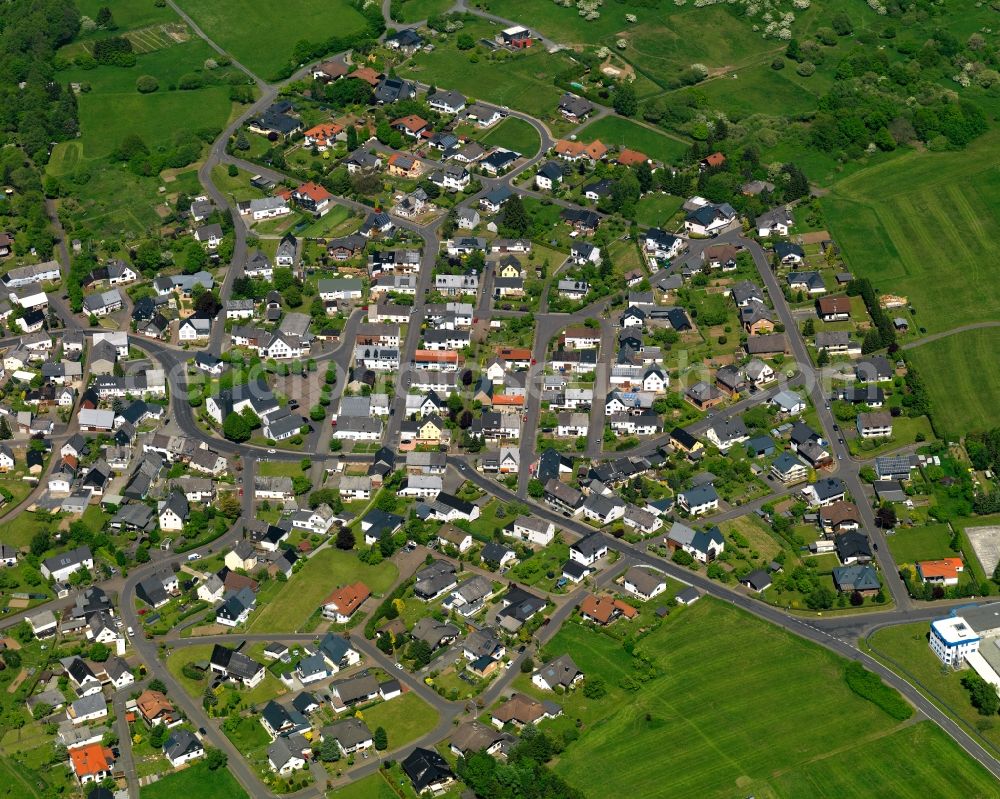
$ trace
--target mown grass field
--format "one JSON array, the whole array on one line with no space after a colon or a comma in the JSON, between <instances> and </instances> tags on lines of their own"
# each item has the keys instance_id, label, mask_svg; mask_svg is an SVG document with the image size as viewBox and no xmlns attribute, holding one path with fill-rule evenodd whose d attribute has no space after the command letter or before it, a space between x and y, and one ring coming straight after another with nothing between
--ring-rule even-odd
<instances>
[{"instance_id":1,"label":"mown grass field","mask_svg":"<svg viewBox=\"0 0 1000 799\"><path fill-rule=\"evenodd\" d=\"M195 130L202 128L221 130L228 117L231 106L227 87L209 87L192 92L170 92L141 95L134 91L118 93L90 94L81 97L79 105L84 157L90 159L109 155L128 134L137 134L149 145L164 143L177 131L182 119L184 129Z\"/></svg>"},{"instance_id":2,"label":"mown grass field","mask_svg":"<svg viewBox=\"0 0 1000 799\"><path fill-rule=\"evenodd\" d=\"M248 630L275 632L292 632L298 630L314 611L318 609L321 601L336 588L359 580L365 583L374 594L381 594L392 585L398 574L396 567L389 561L385 561L374 567L361 563L353 552L346 552L330 547L318 553L307 561L305 566L283 585L258 615L252 618L247 626Z\"/></svg>"},{"instance_id":3,"label":"mown grass field","mask_svg":"<svg viewBox=\"0 0 1000 799\"><path fill-rule=\"evenodd\" d=\"M513 117L509 117L497 125L484 136L482 140L483 145L505 148L517 152L523 156L530 157L536 154L540 145L539 137L533 126L521 119Z\"/></svg>"},{"instance_id":4,"label":"mown grass field","mask_svg":"<svg viewBox=\"0 0 1000 799\"><path fill-rule=\"evenodd\" d=\"M408 23L418 22L443 13L450 9L453 4L450 0L406 0L402 3L401 16L401 22Z\"/></svg>"},{"instance_id":5,"label":"mown grass field","mask_svg":"<svg viewBox=\"0 0 1000 799\"><path fill-rule=\"evenodd\" d=\"M296 43L301 39L320 40L332 35L347 36L365 29L365 18L346 0L294 0L281 6L280 10L263 0L183 0L181 6L211 39L231 53L235 58L261 77L267 79L275 77L282 66L289 61Z\"/></svg>"},{"instance_id":6,"label":"mown grass field","mask_svg":"<svg viewBox=\"0 0 1000 799\"><path fill-rule=\"evenodd\" d=\"M780 109L783 114L792 116L816 109L819 95L829 88L822 79L816 80L817 74L807 79L799 77L791 67L780 71L774 71L768 63L744 69L698 84L696 91L705 97L710 107L724 109L727 113L736 117L760 113L763 108Z\"/></svg>"},{"instance_id":7,"label":"mown grass field","mask_svg":"<svg viewBox=\"0 0 1000 799\"><path fill-rule=\"evenodd\" d=\"M189 799L218 799L222 797L229 799L248 799L247 795L226 768L221 768L211 772L203 762L196 762L190 766L142 788L140 793L141 799L175 799L180 796Z\"/></svg>"},{"instance_id":8,"label":"mown grass field","mask_svg":"<svg viewBox=\"0 0 1000 799\"><path fill-rule=\"evenodd\" d=\"M389 785L381 773L375 773L333 791L328 794L331 799L397 799L397 795Z\"/></svg>"},{"instance_id":9,"label":"mown grass field","mask_svg":"<svg viewBox=\"0 0 1000 799\"><path fill-rule=\"evenodd\" d=\"M650 193L641 198L636 206L636 221L641 225L652 227L665 227L669 221L677 214L683 203L683 198L676 197L671 195L657 194Z\"/></svg>"},{"instance_id":10,"label":"mown grass field","mask_svg":"<svg viewBox=\"0 0 1000 799\"><path fill-rule=\"evenodd\" d=\"M561 756L554 769L590 797L726 797L751 795L780 797L889 795L899 797L938 795L996 796L999 792L991 777L930 723L899 725L873 704L852 693L842 678L843 660L821 648L706 597L689 609L673 613L639 648L659 663L663 673L633 693L616 691L588 710L580 739ZM600 674L611 687L630 671L628 654L609 638L580 627L566 626L545 649L554 652L568 651L587 675ZM627 764L627 768L603 769L600 782L592 778L596 762ZM566 712L578 717L575 695Z\"/></svg>"},{"instance_id":11,"label":"mown grass field","mask_svg":"<svg viewBox=\"0 0 1000 799\"><path fill-rule=\"evenodd\" d=\"M917 324L931 333L973 322L1000 319L1000 288L990 254L1000 234L1000 217L993 210L1000 206L1000 171L995 162L996 149L1000 143L1000 131L994 129L961 152L945 153L912 152L849 177L834 185L822 202L831 233L841 247L848 266L858 275L870 278L877 290L906 296L917 311ZM941 377L954 385L956 361L937 362Z\"/></svg>"},{"instance_id":12,"label":"mown grass field","mask_svg":"<svg viewBox=\"0 0 1000 799\"><path fill-rule=\"evenodd\" d=\"M372 731L381 725L387 732L390 750L403 746L431 731L438 722L438 713L426 702L414 693L410 692L391 700L379 703L360 713Z\"/></svg>"},{"instance_id":13,"label":"mown grass field","mask_svg":"<svg viewBox=\"0 0 1000 799\"><path fill-rule=\"evenodd\" d=\"M552 82L555 75L569 65L568 57L560 54L550 54L537 46L525 53L509 57L501 63L480 55L474 64L470 58L476 51L461 52L449 41L441 44L431 53L420 52L398 69L401 76L460 91L469 97L511 107L536 116L550 116L554 114L561 92ZM487 24L469 23L464 30L477 39L485 36L492 37L497 29Z\"/></svg>"},{"instance_id":14,"label":"mown grass field","mask_svg":"<svg viewBox=\"0 0 1000 799\"><path fill-rule=\"evenodd\" d=\"M898 529L895 535L886 538L895 560L899 563L913 563L917 561L953 557L957 555L950 547L952 535L946 524L932 524L924 527L909 529Z\"/></svg>"},{"instance_id":15,"label":"mown grass field","mask_svg":"<svg viewBox=\"0 0 1000 799\"><path fill-rule=\"evenodd\" d=\"M607 146L625 146L637 150L654 159L669 164L676 162L689 150L689 145L679 140L672 138L661 132L621 117L608 116L591 123L578 134L581 141L589 141L599 139Z\"/></svg>"},{"instance_id":16,"label":"mown grass field","mask_svg":"<svg viewBox=\"0 0 1000 799\"><path fill-rule=\"evenodd\" d=\"M935 430L939 435L953 439L968 431L990 429L1000 424L1000 404L995 400L1000 393L1000 380L996 368L996 355L1000 350L1000 328L985 328L955 334L914 348L908 354L924 381L932 402L931 415ZM979 286L984 298L995 289L995 285L983 283ZM973 317L977 312L976 307L969 307L966 312Z\"/></svg>"}]
</instances>

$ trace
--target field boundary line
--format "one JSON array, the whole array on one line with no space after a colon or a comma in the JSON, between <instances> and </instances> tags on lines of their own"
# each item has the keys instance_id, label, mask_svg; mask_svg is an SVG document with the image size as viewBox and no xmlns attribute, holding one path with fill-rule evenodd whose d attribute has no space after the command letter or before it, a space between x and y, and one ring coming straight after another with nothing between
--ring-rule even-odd
<instances>
[{"instance_id":1,"label":"field boundary line","mask_svg":"<svg viewBox=\"0 0 1000 799\"><path fill-rule=\"evenodd\" d=\"M950 337L954 335L966 332L972 332L977 330L988 329L1000 327L1000 321L995 320L991 321L984 321L961 326L937 333L931 334L915 341L908 342L902 345L901 349L908 350L913 349L929 343Z\"/></svg>"}]
</instances>

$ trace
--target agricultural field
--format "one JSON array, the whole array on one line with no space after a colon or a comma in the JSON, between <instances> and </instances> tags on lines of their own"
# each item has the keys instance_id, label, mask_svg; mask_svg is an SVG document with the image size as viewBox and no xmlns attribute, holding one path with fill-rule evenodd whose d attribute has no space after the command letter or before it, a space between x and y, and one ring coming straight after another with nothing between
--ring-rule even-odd
<instances>
[{"instance_id":1,"label":"agricultural field","mask_svg":"<svg viewBox=\"0 0 1000 799\"><path fill-rule=\"evenodd\" d=\"M532 157L537 153L540 145L538 134L528 122L515 117L508 117L490 130L481 141L483 145L505 148L516 152L526 157Z\"/></svg>"},{"instance_id":2,"label":"agricultural field","mask_svg":"<svg viewBox=\"0 0 1000 799\"><path fill-rule=\"evenodd\" d=\"M990 261L982 255L990 251L1000 232L1000 218L982 211L1000 205L1000 171L982 168L1000 143L1000 131L992 130L962 152L948 153L912 152L837 182L821 203L834 239L840 245L847 265L854 273L869 278L880 292L904 295L915 309L919 332L936 333L974 322L1000 319L1000 295ZM956 351L959 343L949 342L950 353L939 351L932 368L920 370L928 381L935 371L953 387L961 384L962 362L969 365L968 376L983 374L972 358L940 361L939 357ZM975 403L976 393L971 390L960 394ZM916 356L920 361L929 361L925 351ZM960 411L972 409L960 407L963 400L952 405Z\"/></svg>"},{"instance_id":3,"label":"agricultural field","mask_svg":"<svg viewBox=\"0 0 1000 799\"><path fill-rule=\"evenodd\" d=\"M303 0L282 8L279 14L267 3L247 3L240 0L221 0L215 3L204 0L184 0L182 7L211 39L231 53L235 58L264 79L274 78L291 57L296 43L304 38L318 40L334 33L339 36L349 36L364 30L366 23L364 17L346 0L327 2L320 0Z\"/></svg>"},{"instance_id":4,"label":"agricultural field","mask_svg":"<svg viewBox=\"0 0 1000 799\"><path fill-rule=\"evenodd\" d=\"M141 789L141 799L174 799L180 795L188 799L216 799L224 796L228 799L250 799L226 768L221 768L214 771L210 770L204 762L197 762Z\"/></svg>"},{"instance_id":5,"label":"agricultural field","mask_svg":"<svg viewBox=\"0 0 1000 799\"><path fill-rule=\"evenodd\" d=\"M381 594L390 588L398 575L396 567L389 561L384 561L377 566L369 566L361 563L354 554L328 547L309 559L304 567L277 591L273 597L247 625L247 629L271 632L292 632L298 630L319 607L321 601L336 587L360 580L365 583L374 594Z\"/></svg>"},{"instance_id":6,"label":"agricultural field","mask_svg":"<svg viewBox=\"0 0 1000 799\"><path fill-rule=\"evenodd\" d=\"M578 136L581 141L589 141L600 139L605 145L631 148L642 152L651 158L669 164L676 163L690 148L689 144L655 129L621 117L607 116L590 124L581 131Z\"/></svg>"},{"instance_id":7,"label":"agricultural field","mask_svg":"<svg viewBox=\"0 0 1000 799\"><path fill-rule=\"evenodd\" d=\"M868 796L887 791L895 796L920 797L929 793L992 796L997 793L992 779L931 723L899 724L873 704L852 693L842 678L844 661L825 650L706 597L690 608L673 612L661 626L639 642L639 649L654 660L658 675L631 693L618 687L633 672L630 656L607 636L568 624L545 649L551 653L568 652L586 674L602 677L609 689L608 696L595 702L577 694L566 700L566 714L552 725L571 724L576 717L583 720L580 738L563 753L554 769L587 796L626 795L639 798L672 795L711 797L750 795L793 797L827 793L818 789L817 777L837 785L837 796ZM596 761L630 763L630 768L607 770L599 785L589 777ZM643 754L670 749L670 759L649 757ZM956 776L965 783L960 788L949 782ZM683 761L683 770L670 766Z\"/></svg>"},{"instance_id":8,"label":"agricultural field","mask_svg":"<svg viewBox=\"0 0 1000 799\"><path fill-rule=\"evenodd\" d=\"M1000 349L1000 328L986 328L957 333L916 347L907 353L918 371L928 391L931 401L931 417L936 434L948 439L957 439L962 433L972 430L988 430L1000 424L1000 405L995 401L1000 391L1000 379L995 368L996 354ZM964 310L974 319L978 309L971 298L965 309L954 309L956 314ZM992 293L989 282L976 285L984 300Z\"/></svg>"}]
</instances>

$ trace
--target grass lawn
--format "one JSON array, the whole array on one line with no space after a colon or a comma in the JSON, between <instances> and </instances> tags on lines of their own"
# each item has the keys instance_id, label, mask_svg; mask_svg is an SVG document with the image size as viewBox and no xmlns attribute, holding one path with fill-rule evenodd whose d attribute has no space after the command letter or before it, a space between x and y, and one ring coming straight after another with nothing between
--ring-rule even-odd
<instances>
[{"instance_id":1,"label":"grass lawn","mask_svg":"<svg viewBox=\"0 0 1000 799\"><path fill-rule=\"evenodd\" d=\"M650 193L641 198L636 207L636 221L641 225L651 227L663 227L680 209L683 203L683 198L676 197L671 195Z\"/></svg>"},{"instance_id":2,"label":"grass lawn","mask_svg":"<svg viewBox=\"0 0 1000 799\"><path fill-rule=\"evenodd\" d=\"M405 0L401 5L400 21L404 23L419 22L447 11L452 7L453 3L449 0Z\"/></svg>"},{"instance_id":3,"label":"grass lawn","mask_svg":"<svg viewBox=\"0 0 1000 799\"><path fill-rule=\"evenodd\" d=\"M360 713L368 726L373 731L380 726L384 727L388 736L389 748L394 749L404 745L424 735L433 729L438 721L438 713L427 703L414 693L408 692L397 698L377 704Z\"/></svg>"},{"instance_id":4,"label":"grass lawn","mask_svg":"<svg viewBox=\"0 0 1000 799\"><path fill-rule=\"evenodd\" d=\"M375 773L351 783L345 787L333 790L327 795L332 799L397 799L397 795L385 780L381 773Z\"/></svg>"},{"instance_id":5,"label":"grass lawn","mask_svg":"<svg viewBox=\"0 0 1000 799\"><path fill-rule=\"evenodd\" d=\"M608 697L591 703L579 693L566 700L565 718L551 723L574 725L576 717L583 720L580 739L565 751L553 768L590 798L617 794L637 798L669 796L725 797L750 795L784 797L831 795L815 782L817 773L837 784L836 796L855 796L996 795L994 781L931 723L900 725L877 707L851 692L842 678L843 660L819 647L707 597L688 609L672 613L660 627L639 642L638 648L654 661L660 674L631 693L618 688L621 679L632 672L630 655L606 636L567 624L545 649L550 653L568 652L585 673L602 676L609 688ZM628 769L607 769L599 782L592 779L594 762L630 763ZM648 757L644 753L668 750L671 758ZM882 768L887 758L894 767Z\"/></svg>"},{"instance_id":6,"label":"grass lawn","mask_svg":"<svg viewBox=\"0 0 1000 799\"><path fill-rule=\"evenodd\" d=\"M853 175L835 184L822 202L831 234L841 247L848 267L855 273L870 278L878 290L906 296L917 312L917 323L931 333L975 321L1000 319L1000 285L992 279L993 267L983 254L990 251L1000 232L1000 216L982 211L1000 205L1000 171L981 168L1000 143L1000 130L993 129L962 152L946 153L912 152ZM981 376L984 370L967 355L955 362L938 361L941 381L948 381L958 402L948 403L961 412L964 398L990 394L989 390L961 391L962 374ZM974 339L966 339L961 351L967 354ZM956 350L963 342L950 341L948 345ZM930 382L933 369L921 370ZM939 356L944 354L941 343L934 343ZM919 361L930 357L917 349ZM984 424L994 416L980 417Z\"/></svg>"},{"instance_id":7,"label":"grass lawn","mask_svg":"<svg viewBox=\"0 0 1000 799\"><path fill-rule=\"evenodd\" d=\"M958 554L950 548L952 533L946 524L933 524L923 527L910 529L898 528L895 534L887 538L890 549L897 563L913 563L917 561L953 557Z\"/></svg>"},{"instance_id":8,"label":"grass lawn","mask_svg":"<svg viewBox=\"0 0 1000 799\"><path fill-rule=\"evenodd\" d=\"M536 154L540 145L540 141L536 131L527 121L514 117L509 117L490 130L482 140L482 144L512 150L528 158Z\"/></svg>"},{"instance_id":9,"label":"grass lawn","mask_svg":"<svg viewBox=\"0 0 1000 799\"><path fill-rule=\"evenodd\" d=\"M269 461L259 461L256 466L256 472L262 476L286 476L291 477L300 476L307 473L302 470L299 462L287 461L267 460Z\"/></svg>"},{"instance_id":10,"label":"grass lawn","mask_svg":"<svg viewBox=\"0 0 1000 799\"><path fill-rule=\"evenodd\" d=\"M197 762L187 768L170 775L161 780L143 787L141 791L141 799L174 799L182 795L186 799L217 799L222 796L231 799L250 799L226 768L211 771L204 762Z\"/></svg>"},{"instance_id":11,"label":"grass lawn","mask_svg":"<svg viewBox=\"0 0 1000 799\"><path fill-rule=\"evenodd\" d=\"M47 529L47 525L39 521L35 513L21 512L10 521L4 524L4 542L11 546L18 548L30 545L31 539L39 532Z\"/></svg>"},{"instance_id":12,"label":"grass lawn","mask_svg":"<svg viewBox=\"0 0 1000 799\"><path fill-rule=\"evenodd\" d=\"M385 561L374 567L361 563L353 552L347 552L329 546L309 559L304 567L279 589L272 600L265 605L261 613L248 623L247 630L274 632L292 632L298 630L318 607L320 603L334 588L360 580L365 583L374 594L384 593L396 580L399 572L391 561Z\"/></svg>"},{"instance_id":13,"label":"grass lawn","mask_svg":"<svg viewBox=\"0 0 1000 799\"><path fill-rule=\"evenodd\" d=\"M762 64L698 84L697 91L705 97L709 106L724 110L736 118L759 113L764 107L779 107L783 115L793 116L816 109L818 101L817 92L823 93L829 86L799 77L792 68L776 72L769 64Z\"/></svg>"},{"instance_id":14,"label":"grass lawn","mask_svg":"<svg viewBox=\"0 0 1000 799\"><path fill-rule=\"evenodd\" d=\"M485 101L508 106L538 116L552 116L562 92L552 82L556 74L571 65L569 58L561 54L550 54L537 46L528 52L511 56L501 62L480 55L476 63L470 62L470 55L476 51L461 52L451 42L439 45L432 53L419 52L409 61L398 68L400 76L415 79L430 84L444 86ZM477 38L485 35L491 38L496 31L495 26L467 23L464 30Z\"/></svg>"},{"instance_id":15,"label":"grass lawn","mask_svg":"<svg viewBox=\"0 0 1000 799\"><path fill-rule=\"evenodd\" d=\"M290 60L296 43L303 39L319 40L330 35L348 36L365 28L365 18L346 0L300 0L281 9L281 13L275 13L274 8L262 2L247 3L240 0L220 0L216 3L205 0L184 0L183 8L207 34L210 38L233 54L240 62L265 79L274 78L282 67Z\"/></svg>"},{"instance_id":16,"label":"grass lawn","mask_svg":"<svg viewBox=\"0 0 1000 799\"><path fill-rule=\"evenodd\" d=\"M153 24L177 21L177 15L168 7L158 7L153 3L146 0L116 0L112 8L114 20L120 31L143 27ZM76 5L82 15L95 19L100 8L109 5L103 0L79 0Z\"/></svg>"},{"instance_id":17,"label":"grass lawn","mask_svg":"<svg viewBox=\"0 0 1000 799\"><path fill-rule=\"evenodd\" d=\"M632 149L637 150L654 159L669 164L677 162L690 148L688 144L670 137L661 132L624 118L612 116L607 116L590 124L579 133L580 141L591 141L599 138L606 145L626 146Z\"/></svg>"},{"instance_id":18,"label":"grass lawn","mask_svg":"<svg viewBox=\"0 0 1000 799\"><path fill-rule=\"evenodd\" d=\"M994 400L1000 390L1000 376L995 368L996 353L1000 348L1000 328L989 328L963 332L916 347L908 353L926 386L931 400L931 417L936 434L948 439L956 439L965 432L973 430L986 430L1000 425L1000 405ZM982 311L982 305L971 300L963 310L973 319ZM984 303L989 299L992 291L988 282L983 284L978 293ZM942 293L940 299L947 302L947 293ZM921 322L926 323L927 317L921 317Z\"/></svg>"},{"instance_id":19,"label":"grass lawn","mask_svg":"<svg viewBox=\"0 0 1000 799\"><path fill-rule=\"evenodd\" d=\"M208 87L194 92L169 92L141 95L134 91L128 92L101 94L96 92L79 96L79 108L84 158L108 156L121 142L126 135L132 133L138 134L148 145L163 143L177 130L177 120L183 119L185 129L209 128L219 131L227 120L231 107L228 91L225 87Z\"/></svg>"}]
</instances>

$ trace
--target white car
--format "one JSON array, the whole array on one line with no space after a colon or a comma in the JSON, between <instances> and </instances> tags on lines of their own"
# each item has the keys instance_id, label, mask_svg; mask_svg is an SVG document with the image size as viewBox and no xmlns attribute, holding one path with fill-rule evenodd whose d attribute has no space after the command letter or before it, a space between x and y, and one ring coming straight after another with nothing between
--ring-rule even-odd
<instances>
[{"instance_id":1,"label":"white car","mask_svg":"<svg viewBox=\"0 0 1000 799\"><path fill-rule=\"evenodd\" d=\"M134 635L134 631L132 627L130 625L127 629L127 633L129 637Z\"/></svg>"},{"instance_id":2,"label":"white car","mask_svg":"<svg viewBox=\"0 0 1000 799\"><path fill-rule=\"evenodd\" d=\"M199 560L202 556L198 553L196 552L188 555L187 560L190 561L195 561Z\"/></svg>"}]
</instances>

